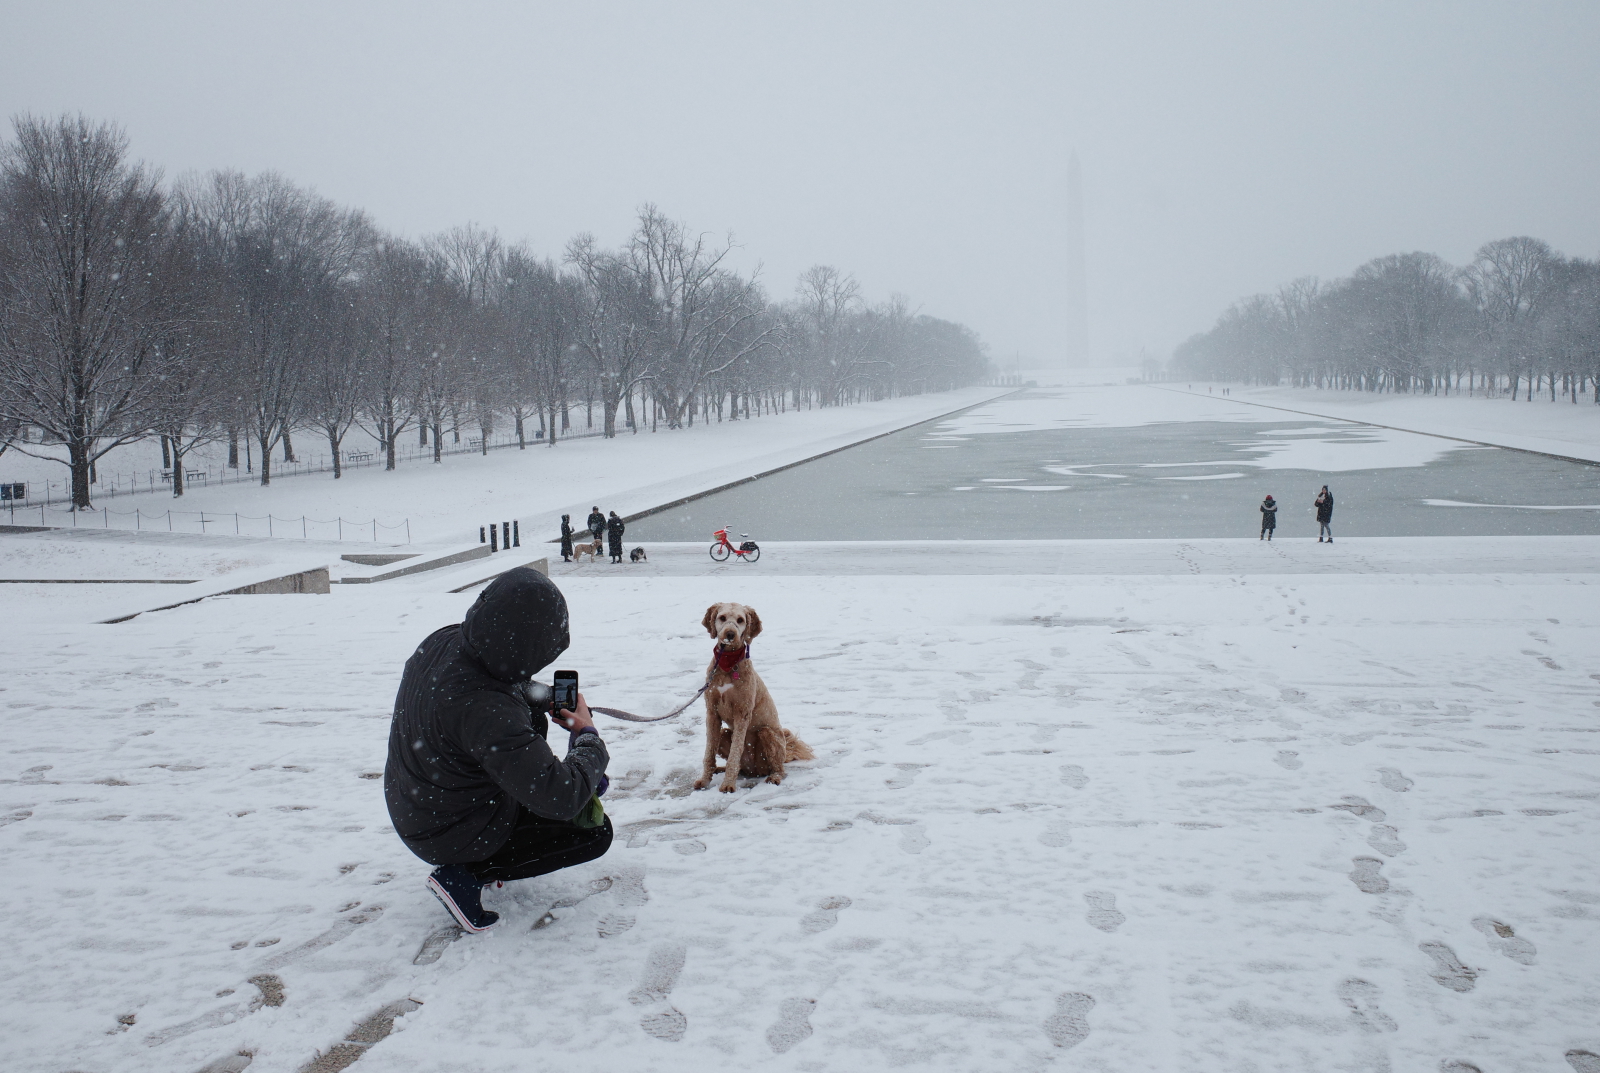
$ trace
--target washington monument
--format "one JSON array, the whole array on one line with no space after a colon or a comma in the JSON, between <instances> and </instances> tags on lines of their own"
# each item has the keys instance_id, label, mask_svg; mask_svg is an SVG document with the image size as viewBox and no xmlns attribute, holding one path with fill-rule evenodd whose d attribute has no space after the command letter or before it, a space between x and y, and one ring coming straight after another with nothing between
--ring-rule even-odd
<instances>
[{"instance_id":1,"label":"washington monument","mask_svg":"<svg viewBox=\"0 0 1600 1073\"><path fill-rule=\"evenodd\" d=\"M1086 269L1082 181L1078 156L1074 150L1069 157L1067 180L1067 219L1066 256L1067 288L1064 323L1064 364L1070 367L1087 364L1089 359L1087 323Z\"/></svg>"}]
</instances>

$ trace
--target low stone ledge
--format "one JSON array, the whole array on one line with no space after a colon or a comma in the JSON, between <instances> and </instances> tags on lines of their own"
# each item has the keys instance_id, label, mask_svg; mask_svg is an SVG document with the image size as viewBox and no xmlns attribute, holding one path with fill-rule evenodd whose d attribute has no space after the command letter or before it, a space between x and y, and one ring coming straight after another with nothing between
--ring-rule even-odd
<instances>
[{"instance_id":1,"label":"low stone ledge","mask_svg":"<svg viewBox=\"0 0 1600 1073\"><path fill-rule=\"evenodd\" d=\"M352 576L339 579L339 584L367 584L379 582L454 565L490 556L490 550L488 544L478 544L434 558L427 559L393 570L370 576ZM352 558L347 555L345 559Z\"/></svg>"}]
</instances>

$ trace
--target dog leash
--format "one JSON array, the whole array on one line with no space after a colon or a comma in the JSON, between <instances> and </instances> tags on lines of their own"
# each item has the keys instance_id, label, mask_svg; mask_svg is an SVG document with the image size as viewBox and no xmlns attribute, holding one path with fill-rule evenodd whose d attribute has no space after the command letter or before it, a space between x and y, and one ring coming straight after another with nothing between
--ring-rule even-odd
<instances>
[{"instance_id":1,"label":"dog leash","mask_svg":"<svg viewBox=\"0 0 1600 1073\"><path fill-rule=\"evenodd\" d=\"M674 718L681 714L692 704L704 694L709 687L715 670L708 671L706 682L690 698L677 708L663 716L653 717L644 717L619 709L591 705L588 710L626 721L645 723L663 721ZM749 645L745 644L739 658L741 661L749 658ZM717 662L713 664L714 668L720 665L721 661L719 656Z\"/></svg>"},{"instance_id":2,"label":"dog leash","mask_svg":"<svg viewBox=\"0 0 1600 1073\"><path fill-rule=\"evenodd\" d=\"M679 707L663 716L653 717L640 716L623 710L591 705L589 711L627 721L645 723L661 721L674 718L681 714L692 704L704 694L709 685L709 681Z\"/></svg>"}]
</instances>

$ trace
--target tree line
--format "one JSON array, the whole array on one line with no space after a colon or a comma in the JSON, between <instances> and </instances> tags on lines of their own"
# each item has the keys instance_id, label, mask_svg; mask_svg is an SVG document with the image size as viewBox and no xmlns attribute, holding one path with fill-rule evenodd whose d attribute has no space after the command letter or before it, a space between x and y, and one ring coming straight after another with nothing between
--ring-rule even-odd
<instances>
[{"instance_id":1,"label":"tree line","mask_svg":"<svg viewBox=\"0 0 1600 1073\"><path fill-rule=\"evenodd\" d=\"M1436 394L1453 391L1531 401L1536 397L1565 398L1574 403L1587 392L1600 405L1600 261L1564 257L1538 238L1512 237L1485 243L1467 266L1456 268L1433 254L1418 252L1381 257L1361 266L1350 277L1326 283L1313 278L1298 279L1273 294L1252 295L1229 308L1210 331L1196 335L1177 348L1172 362L1174 375L1255 383Z\"/></svg>"},{"instance_id":2,"label":"tree line","mask_svg":"<svg viewBox=\"0 0 1600 1073\"><path fill-rule=\"evenodd\" d=\"M242 443L269 484L274 454L293 462L296 436L325 441L338 478L345 437L356 427L370 433L394 470L397 442L411 434L439 460L444 436L476 431L485 452L496 429L552 446L572 429L575 411L604 435L662 429L946 389L978 381L990 371L983 345L971 329L915 311L904 297L869 306L852 276L825 265L804 271L792 299L772 301L757 278L731 267L732 239L715 240L645 204L626 243L611 249L580 233L553 259L471 223L415 242L386 233L359 210L343 207L277 175L219 171L166 184L157 170L130 159L123 130L79 116L22 117L0 152L0 448L35 453L30 431L65 450L74 506L88 508L94 463L109 451L137 440L159 438L175 495L183 495L184 457L199 447L226 442L229 466L238 467Z\"/></svg>"}]
</instances>

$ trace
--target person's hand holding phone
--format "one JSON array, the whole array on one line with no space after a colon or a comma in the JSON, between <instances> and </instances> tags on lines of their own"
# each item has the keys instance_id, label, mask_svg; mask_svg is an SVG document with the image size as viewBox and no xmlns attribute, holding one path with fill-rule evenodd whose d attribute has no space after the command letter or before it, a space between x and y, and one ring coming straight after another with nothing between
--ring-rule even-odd
<instances>
[{"instance_id":1,"label":"person's hand holding phone","mask_svg":"<svg viewBox=\"0 0 1600 1073\"><path fill-rule=\"evenodd\" d=\"M592 728L594 724L583 694L577 693L576 710L561 709L552 714L552 719L562 728L574 733L587 727Z\"/></svg>"}]
</instances>

